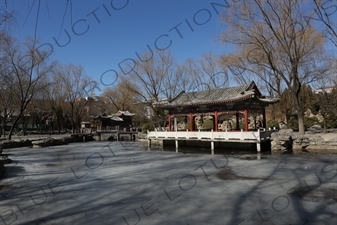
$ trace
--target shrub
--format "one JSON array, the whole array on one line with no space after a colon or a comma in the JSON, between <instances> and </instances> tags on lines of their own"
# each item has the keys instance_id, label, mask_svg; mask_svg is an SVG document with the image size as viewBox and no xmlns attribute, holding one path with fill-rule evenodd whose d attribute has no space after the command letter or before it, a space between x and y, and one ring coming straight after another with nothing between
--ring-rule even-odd
<instances>
[{"instance_id":1,"label":"shrub","mask_svg":"<svg viewBox=\"0 0 337 225\"><path fill-rule=\"evenodd\" d=\"M148 130L151 131L153 130L153 126L150 126L152 125L148 123L144 123L142 126L142 133L146 133Z\"/></svg>"},{"instance_id":2,"label":"shrub","mask_svg":"<svg viewBox=\"0 0 337 225\"><path fill-rule=\"evenodd\" d=\"M202 129L206 130L210 130L213 129L213 121L211 120L205 120L203 124L202 125Z\"/></svg>"},{"instance_id":3,"label":"shrub","mask_svg":"<svg viewBox=\"0 0 337 225\"><path fill-rule=\"evenodd\" d=\"M314 125L321 125L316 117L311 117L309 118L305 117L304 120L304 126L306 131L309 127L310 127ZM293 118L289 120L287 124L287 128L292 129L295 131L298 131L298 120L295 118Z\"/></svg>"},{"instance_id":4,"label":"shrub","mask_svg":"<svg viewBox=\"0 0 337 225\"><path fill-rule=\"evenodd\" d=\"M306 130L310 127L314 125L318 125L319 123L318 119L315 117L311 117L309 118L305 117L304 120L304 125Z\"/></svg>"},{"instance_id":5,"label":"shrub","mask_svg":"<svg viewBox=\"0 0 337 225\"><path fill-rule=\"evenodd\" d=\"M295 130L293 131L298 131L298 120L295 118L291 118L287 123L287 128L290 129Z\"/></svg>"},{"instance_id":6,"label":"shrub","mask_svg":"<svg viewBox=\"0 0 337 225\"><path fill-rule=\"evenodd\" d=\"M245 124L243 123L245 122L241 121L239 123L239 129L241 129L239 130L244 129ZM232 127L233 130L236 130L237 128L236 122L233 122Z\"/></svg>"},{"instance_id":7,"label":"shrub","mask_svg":"<svg viewBox=\"0 0 337 225\"><path fill-rule=\"evenodd\" d=\"M279 125L278 121L274 120L270 120L268 121L267 121L266 125L267 127L265 128L269 128L267 129L272 128L273 130L274 127L278 128L279 126Z\"/></svg>"},{"instance_id":8,"label":"shrub","mask_svg":"<svg viewBox=\"0 0 337 225\"><path fill-rule=\"evenodd\" d=\"M337 128L337 116L333 115L332 115L327 118L326 119L326 124L328 129L335 128ZM323 127L323 122L321 126Z\"/></svg>"},{"instance_id":9,"label":"shrub","mask_svg":"<svg viewBox=\"0 0 337 225\"><path fill-rule=\"evenodd\" d=\"M190 122L188 121L185 125L185 130L190 130Z\"/></svg>"}]
</instances>

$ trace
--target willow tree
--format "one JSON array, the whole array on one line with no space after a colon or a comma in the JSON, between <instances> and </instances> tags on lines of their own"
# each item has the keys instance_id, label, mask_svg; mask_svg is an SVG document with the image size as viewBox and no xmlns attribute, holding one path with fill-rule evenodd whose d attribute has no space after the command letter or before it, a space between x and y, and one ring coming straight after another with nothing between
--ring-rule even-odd
<instances>
[{"instance_id":1,"label":"willow tree","mask_svg":"<svg viewBox=\"0 0 337 225\"><path fill-rule=\"evenodd\" d=\"M328 74L330 70L330 60L325 60L326 56L324 50L324 35L315 29L312 25L310 15L314 15L314 7L307 6L304 0L277 0L273 1L257 0L234 1L232 6L222 15L222 19L226 26L226 30L221 35L221 42L230 43L236 46L235 50L232 54L224 56L224 63L228 65L232 71L240 71L240 76L252 76L265 83L269 89L280 95L285 88L289 89L295 104L295 109L298 115L299 130L300 134L304 134L304 111L300 94L301 89L303 85L315 81ZM231 61L236 63L231 65Z\"/></svg>"},{"instance_id":2,"label":"willow tree","mask_svg":"<svg viewBox=\"0 0 337 225\"><path fill-rule=\"evenodd\" d=\"M129 110L127 111L133 112L137 96L135 92L133 90L137 89L134 84L129 81L128 79L124 78L122 78L120 82L115 88L111 87L106 88L103 92L101 96L105 102L106 101L108 102L104 105L110 106L109 105L113 106L109 108L111 112L115 112L119 110L124 111Z\"/></svg>"}]
</instances>

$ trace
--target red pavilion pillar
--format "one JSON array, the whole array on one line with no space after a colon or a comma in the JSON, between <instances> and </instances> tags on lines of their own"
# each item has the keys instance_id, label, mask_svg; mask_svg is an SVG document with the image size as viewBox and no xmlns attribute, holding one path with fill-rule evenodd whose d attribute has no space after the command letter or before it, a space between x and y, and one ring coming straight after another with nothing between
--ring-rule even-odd
<instances>
[{"instance_id":1,"label":"red pavilion pillar","mask_svg":"<svg viewBox=\"0 0 337 225\"><path fill-rule=\"evenodd\" d=\"M265 108L264 106L262 110L263 122L263 128L266 128L266 117Z\"/></svg>"},{"instance_id":2,"label":"red pavilion pillar","mask_svg":"<svg viewBox=\"0 0 337 225\"><path fill-rule=\"evenodd\" d=\"M190 131L193 131L194 125L193 115L190 111L189 117L190 123Z\"/></svg>"},{"instance_id":3,"label":"red pavilion pillar","mask_svg":"<svg viewBox=\"0 0 337 225\"><path fill-rule=\"evenodd\" d=\"M246 109L244 109L244 127L245 131L248 131L248 110Z\"/></svg>"},{"instance_id":4,"label":"red pavilion pillar","mask_svg":"<svg viewBox=\"0 0 337 225\"><path fill-rule=\"evenodd\" d=\"M168 131L171 131L172 124L171 123L171 114L168 114Z\"/></svg>"},{"instance_id":5,"label":"red pavilion pillar","mask_svg":"<svg viewBox=\"0 0 337 225\"><path fill-rule=\"evenodd\" d=\"M237 111L236 113L236 130L240 130L239 118L239 114Z\"/></svg>"},{"instance_id":6,"label":"red pavilion pillar","mask_svg":"<svg viewBox=\"0 0 337 225\"><path fill-rule=\"evenodd\" d=\"M218 131L218 111L215 111L214 114L214 130L217 131Z\"/></svg>"}]
</instances>

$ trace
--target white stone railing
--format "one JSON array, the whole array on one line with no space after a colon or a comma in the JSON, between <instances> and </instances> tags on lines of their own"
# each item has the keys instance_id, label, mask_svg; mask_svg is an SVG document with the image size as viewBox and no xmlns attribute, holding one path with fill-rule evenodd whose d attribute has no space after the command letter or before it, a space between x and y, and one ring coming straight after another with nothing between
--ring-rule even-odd
<instances>
[{"instance_id":1,"label":"white stone railing","mask_svg":"<svg viewBox=\"0 0 337 225\"><path fill-rule=\"evenodd\" d=\"M198 140L207 139L217 141L215 140L224 141L238 140L245 141L254 141L259 142L264 141L270 139L272 131L271 130L265 131L266 130L251 131L247 131L240 130L242 131L222 131L218 132L210 131L154 131L148 132L148 139L154 138L159 139L179 139L194 140L192 139Z\"/></svg>"}]
</instances>

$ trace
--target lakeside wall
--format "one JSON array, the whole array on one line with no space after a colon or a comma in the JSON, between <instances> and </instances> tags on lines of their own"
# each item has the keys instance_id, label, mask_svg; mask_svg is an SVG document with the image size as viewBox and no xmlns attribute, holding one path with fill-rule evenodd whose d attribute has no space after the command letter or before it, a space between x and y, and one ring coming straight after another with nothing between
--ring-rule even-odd
<instances>
[{"instance_id":1,"label":"lakeside wall","mask_svg":"<svg viewBox=\"0 0 337 225\"><path fill-rule=\"evenodd\" d=\"M231 142L220 142L214 141L214 145L215 153L217 153L217 151L224 150L234 150L234 151L238 150L257 151L257 148L256 143ZM178 143L179 147L186 148L202 148L206 150L207 151L211 152L211 142L207 141L189 140L179 140ZM270 141L266 141L261 143L261 148L262 152L269 151L271 150L270 143ZM173 140L163 140L163 146L174 147L175 147L175 141Z\"/></svg>"}]
</instances>

